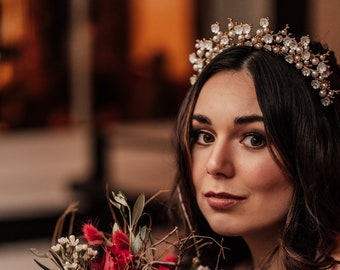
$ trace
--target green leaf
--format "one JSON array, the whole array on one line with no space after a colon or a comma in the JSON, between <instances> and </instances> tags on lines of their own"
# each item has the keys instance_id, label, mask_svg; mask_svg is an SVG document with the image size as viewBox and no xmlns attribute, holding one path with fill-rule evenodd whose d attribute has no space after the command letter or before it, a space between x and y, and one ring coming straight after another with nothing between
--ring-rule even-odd
<instances>
[{"instance_id":1,"label":"green leaf","mask_svg":"<svg viewBox=\"0 0 340 270\"><path fill-rule=\"evenodd\" d=\"M121 192L118 192L117 196L114 192L112 192L114 199L116 202L124 206L129 208L129 205L128 205L126 196Z\"/></svg>"},{"instance_id":2,"label":"green leaf","mask_svg":"<svg viewBox=\"0 0 340 270\"><path fill-rule=\"evenodd\" d=\"M148 228L147 226L143 226L142 229L141 227L139 233L142 240L142 241L146 241L146 238L148 234Z\"/></svg>"},{"instance_id":3,"label":"green leaf","mask_svg":"<svg viewBox=\"0 0 340 270\"><path fill-rule=\"evenodd\" d=\"M140 194L135 203L135 204L133 208L132 217L132 227L134 227L138 222L143 212L145 205L145 196L142 192L142 194Z\"/></svg>"},{"instance_id":4,"label":"green leaf","mask_svg":"<svg viewBox=\"0 0 340 270\"><path fill-rule=\"evenodd\" d=\"M49 252L52 256L55 261L55 263L61 268L59 269L64 269L62 262L61 263L60 258L53 250L49 250Z\"/></svg>"},{"instance_id":5,"label":"green leaf","mask_svg":"<svg viewBox=\"0 0 340 270\"><path fill-rule=\"evenodd\" d=\"M42 254L40 253L39 252L36 248L30 248L31 253L32 253L36 256L42 258L48 258L47 254L45 253Z\"/></svg>"},{"instance_id":6,"label":"green leaf","mask_svg":"<svg viewBox=\"0 0 340 270\"><path fill-rule=\"evenodd\" d=\"M121 204L118 203L113 201L114 200L109 199L110 203L114 206L119 209L121 209Z\"/></svg>"},{"instance_id":7,"label":"green leaf","mask_svg":"<svg viewBox=\"0 0 340 270\"><path fill-rule=\"evenodd\" d=\"M35 259L34 260L42 269L47 270L51 270L51 269L45 266Z\"/></svg>"},{"instance_id":8,"label":"green leaf","mask_svg":"<svg viewBox=\"0 0 340 270\"><path fill-rule=\"evenodd\" d=\"M139 253L140 250L142 246L142 242L143 243L139 233L132 239L132 253L135 254Z\"/></svg>"},{"instance_id":9,"label":"green leaf","mask_svg":"<svg viewBox=\"0 0 340 270\"><path fill-rule=\"evenodd\" d=\"M117 222L115 222L112 229L112 233L113 233L120 230L120 228Z\"/></svg>"}]
</instances>

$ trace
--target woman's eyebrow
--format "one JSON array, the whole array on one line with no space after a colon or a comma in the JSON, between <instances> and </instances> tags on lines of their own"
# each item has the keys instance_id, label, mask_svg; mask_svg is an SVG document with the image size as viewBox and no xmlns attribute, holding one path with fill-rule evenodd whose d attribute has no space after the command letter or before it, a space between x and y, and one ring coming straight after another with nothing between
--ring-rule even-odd
<instances>
[{"instance_id":1,"label":"woman's eyebrow","mask_svg":"<svg viewBox=\"0 0 340 270\"><path fill-rule=\"evenodd\" d=\"M199 114L194 114L191 119L194 120L198 121L199 122L204 124L208 124L211 125L212 123L212 121L206 116Z\"/></svg>"},{"instance_id":2,"label":"woman's eyebrow","mask_svg":"<svg viewBox=\"0 0 340 270\"><path fill-rule=\"evenodd\" d=\"M255 114L251 114L253 115L246 115L238 117L237 116L234 120L234 124L236 125L252 123L257 122L263 122L263 116Z\"/></svg>"},{"instance_id":3,"label":"woman's eyebrow","mask_svg":"<svg viewBox=\"0 0 340 270\"><path fill-rule=\"evenodd\" d=\"M253 114L251 115L247 115L236 117L234 120L234 124L236 125L247 124L257 122L263 122L263 117L259 115ZM200 123L212 125L212 122L209 117L199 114L195 114L192 116L192 120L195 120L199 122Z\"/></svg>"}]
</instances>

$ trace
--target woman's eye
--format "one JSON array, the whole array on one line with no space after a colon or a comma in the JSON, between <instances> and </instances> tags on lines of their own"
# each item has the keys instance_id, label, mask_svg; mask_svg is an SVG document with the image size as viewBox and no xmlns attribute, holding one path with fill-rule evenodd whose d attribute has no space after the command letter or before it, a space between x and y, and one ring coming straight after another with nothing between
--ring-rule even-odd
<instances>
[{"instance_id":1,"label":"woman's eye","mask_svg":"<svg viewBox=\"0 0 340 270\"><path fill-rule=\"evenodd\" d=\"M246 134L242 140L242 143L248 147L251 148L262 148L266 146L267 144L266 140L264 136L259 134L255 134L251 133L253 134Z\"/></svg>"},{"instance_id":2,"label":"woman's eye","mask_svg":"<svg viewBox=\"0 0 340 270\"><path fill-rule=\"evenodd\" d=\"M210 133L205 131L199 130L194 132L194 142L202 145L212 143L214 140L214 136Z\"/></svg>"}]
</instances>

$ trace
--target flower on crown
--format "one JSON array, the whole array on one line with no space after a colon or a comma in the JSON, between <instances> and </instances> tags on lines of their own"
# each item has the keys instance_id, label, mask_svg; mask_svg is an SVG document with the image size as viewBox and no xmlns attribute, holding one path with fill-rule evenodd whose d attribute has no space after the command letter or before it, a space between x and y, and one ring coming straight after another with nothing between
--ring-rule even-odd
<instances>
[{"instance_id":1,"label":"flower on crown","mask_svg":"<svg viewBox=\"0 0 340 270\"><path fill-rule=\"evenodd\" d=\"M308 35L301 37L299 41L297 40L288 33L288 25L282 30L275 33L269 29L269 18L261 18L259 22L260 27L255 32L255 34L251 34L252 28L249 24L243 23L238 23L229 18L228 28L226 32L221 31L219 23L217 22L211 25L211 30L214 35L212 38L208 39L197 40L195 46L196 52L190 54L189 59L193 66L193 70L196 72L190 79L190 83L194 85L198 77L208 63L217 55L228 48L242 45L271 51L278 55L282 55L289 64L294 64L297 69L306 77L312 77L311 85L313 89L318 90L322 105L327 106L331 104L336 94L340 94L340 90L332 90L330 83L326 78L332 73L328 64L329 51L323 54L314 54L309 47L310 39Z\"/></svg>"}]
</instances>

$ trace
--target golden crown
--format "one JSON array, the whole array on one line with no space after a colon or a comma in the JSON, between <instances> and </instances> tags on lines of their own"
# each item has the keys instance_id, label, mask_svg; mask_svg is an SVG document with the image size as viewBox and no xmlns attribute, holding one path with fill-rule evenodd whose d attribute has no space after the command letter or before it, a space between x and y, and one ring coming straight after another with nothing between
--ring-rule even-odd
<instances>
[{"instance_id":1,"label":"golden crown","mask_svg":"<svg viewBox=\"0 0 340 270\"><path fill-rule=\"evenodd\" d=\"M301 37L298 41L288 33L289 25L276 33L269 29L269 18L261 18L259 22L260 27L256 30L255 34L251 34L252 27L248 24L235 22L229 17L228 30L225 32L221 31L219 23L217 22L211 25L211 30L214 35L212 38L208 39L197 40L195 45L196 51L189 56L189 60L193 64L193 68L196 73L189 79L192 85L196 82L197 78L207 64L217 55L228 48L241 45L253 47L260 49L265 49L273 52L278 55L282 55L287 62L294 65L297 69L301 70L302 74L307 77L312 77L311 85L313 89L319 90L319 94L323 106L327 106L331 104L336 94L340 94L340 90L332 90L330 83L326 78L332 73L328 64L329 51L323 54L314 54L309 47L310 39L308 35Z\"/></svg>"}]
</instances>

